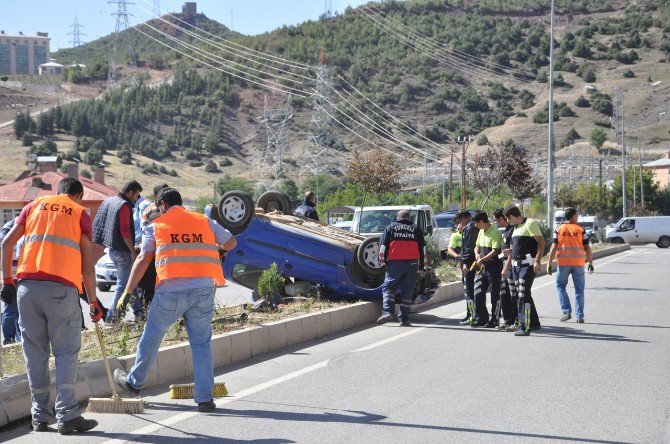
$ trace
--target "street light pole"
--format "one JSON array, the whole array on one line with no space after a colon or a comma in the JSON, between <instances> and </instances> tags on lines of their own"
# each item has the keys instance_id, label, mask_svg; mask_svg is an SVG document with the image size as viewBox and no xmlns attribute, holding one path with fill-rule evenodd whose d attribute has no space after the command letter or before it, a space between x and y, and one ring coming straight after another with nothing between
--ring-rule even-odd
<instances>
[{"instance_id":1,"label":"street light pole","mask_svg":"<svg viewBox=\"0 0 670 444\"><path fill-rule=\"evenodd\" d=\"M462 148L461 171L461 208L462 210L466 208L466 167L466 153L468 144L471 140L471 136L467 136L460 137L459 135L458 141L462 143Z\"/></svg>"},{"instance_id":2,"label":"street light pole","mask_svg":"<svg viewBox=\"0 0 670 444\"><path fill-rule=\"evenodd\" d=\"M548 123L548 147L547 170L547 226L553 227L554 187L554 145L553 122L554 118L553 95L553 90L554 84L553 79L554 75L554 63L553 59L554 45L554 0L551 0L550 29L549 80L549 86Z\"/></svg>"}]
</instances>

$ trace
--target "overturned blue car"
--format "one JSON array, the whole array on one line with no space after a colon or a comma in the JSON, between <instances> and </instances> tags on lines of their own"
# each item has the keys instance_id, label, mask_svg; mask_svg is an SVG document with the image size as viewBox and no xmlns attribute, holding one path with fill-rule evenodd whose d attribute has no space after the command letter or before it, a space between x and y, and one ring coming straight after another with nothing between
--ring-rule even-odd
<instances>
[{"instance_id":1,"label":"overturned blue car","mask_svg":"<svg viewBox=\"0 0 670 444\"><path fill-rule=\"evenodd\" d=\"M212 216L237 237L237 246L226 254L223 265L226 278L251 289L256 288L261 273L275 263L282 274L295 282L304 281L327 288L333 297L347 299L381 299L381 287L384 277L384 268L378 262L379 236L368 238L314 221L285 214L290 212L290 202L282 193L270 191L262 195L255 206L250 196L240 191L231 191L224 195Z\"/></svg>"}]
</instances>

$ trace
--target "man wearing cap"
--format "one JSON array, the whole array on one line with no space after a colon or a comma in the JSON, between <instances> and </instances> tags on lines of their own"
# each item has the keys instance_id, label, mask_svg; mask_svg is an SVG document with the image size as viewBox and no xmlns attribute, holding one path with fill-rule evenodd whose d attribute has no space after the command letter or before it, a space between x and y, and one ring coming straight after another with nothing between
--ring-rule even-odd
<instances>
[{"instance_id":1,"label":"man wearing cap","mask_svg":"<svg viewBox=\"0 0 670 444\"><path fill-rule=\"evenodd\" d=\"M424 268L425 254L425 242L422 230L411 221L410 211L406 210L400 210L397 215L397 221L387 226L381 235L379 257L380 264L386 265L385 279L382 286L383 298L383 309L381 317L376 321L379 325L393 320L395 311L395 303L396 295L400 294L400 306L398 320L401 326L410 326L409 316L411 308L414 289L418 270Z\"/></svg>"}]
</instances>

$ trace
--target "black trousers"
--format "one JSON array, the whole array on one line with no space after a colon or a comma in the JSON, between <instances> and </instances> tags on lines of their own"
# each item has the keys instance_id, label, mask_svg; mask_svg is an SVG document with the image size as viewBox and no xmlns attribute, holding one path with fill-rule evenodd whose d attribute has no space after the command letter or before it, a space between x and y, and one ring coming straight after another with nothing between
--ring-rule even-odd
<instances>
[{"instance_id":1,"label":"black trousers","mask_svg":"<svg viewBox=\"0 0 670 444\"><path fill-rule=\"evenodd\" d=\"M522 265L524 266L514 266L512 269L512 279L518 295L518 317L521 326L525 327L527 321L524 314L524 307L526 303L530 303L530 327L535 328L540 326L539 318L531 293L531 288L535 278L535 274L532 266Z\"/></svg>"},{"instance_id":2,"label":"black trousers","mask_svg":"<svg viewBox=\"0 0 670 444\"><path fill-rule=\"evenodd\" d=\"M153 299L155 291L156 277L156 273L155 262L151 261L146 271L138 283L137 288L138 296L142 298L143 303L146 314L146 311Z\"/></svg>"},{"instance_id":3,"label":"black trousers","mask_svg":"<svg viewBox=\"0 0 670 444\"><path fill-rule=\"evenodd\" d=\"M489 316L486 304L486 294L490 287L492 310L492 314L491 318L496 319L496 315L495 311L500 297L501 266L497 265L489 266L483 269L481 273L477 274L475 279L474 288L475 310L476 320L485 322L489 321Z\"/></svg>"},{"instance_id":4,"label":"black trousers","mask_svg":"<svg viewBox=\"0 0 670 444\"><path fill-rule=\"evenodd\" d=\"M475 283L476 271L469 269L471 262L468 266L468 272L462 272L462 276L464 288L464 296L466 300L466 305L469 300L474 300L475 294ZM467 315L471 316L469 305L467 307Z\"/></svg>"},{"instance_id":5,"label":"black trousers","mask_svg":"<svg viewBox=\"0 0 670 444\"><path fill-rule=\"evenodd\" d=\"M494 310L502 311L502 315L504 319L505 324L510 325L517 323L517 307L518 299L515 286L513 294L509 281L511 278L511 271L506 275L501 276L500 291L500 297L499 301L501 308L494 307Z\"/></svg>"}]
</instances>

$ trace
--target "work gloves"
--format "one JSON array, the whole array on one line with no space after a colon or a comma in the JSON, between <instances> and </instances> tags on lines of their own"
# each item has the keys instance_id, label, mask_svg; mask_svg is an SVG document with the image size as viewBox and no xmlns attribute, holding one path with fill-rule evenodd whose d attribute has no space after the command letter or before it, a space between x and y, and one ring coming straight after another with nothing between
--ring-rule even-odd
<instances>
[{"instance_id":1,"label":"work gloves","mask_svg":"<svg viewBox=\"0 0 670 444\"><path fill-rule=\"evenodd\" d=\"M594 272L594 266L592 262L590 262L587 267L587 269L590 275L591 274Z\"/></svg>"},{"instance_id":2,"label":"work gloves","mask_svg":"<svg viewBox=\"0 0 670 444\"><path fill-rule=\"evenodd\" d=\"M17 300L17 292L16 287L13 282L9 283L7 282L3 283L2 288L0 292L0 299L7 305L16 304Z\"/></svg>"},{"instance_id":3,"label":"work gloves","mask_svg":"<svg viewBox=\"0 0 670 444\"><path fill-rule=\"evenodd\" d=\"M125 306L134 298L133 293L128 291L124 291L118 301L116 307L117 312L121 312L125 310Z\"/></svg>"},{"instance_id":4,"label":"work gloves","mask_svg":"<svg viewBox=\"0 0 670 444\"><path fill-rule=\"evenodd\" d=\"M98 301L96 301L98 300L94 301L89 304L90 310L90 315L92 322L96 323L100 321L102 318L103 313Z\"/></svg>"},{"instance_id":5,"label":"work gloves","mask_svg":"<svg viewBox=\"0 0 670 444\"><path fill-rule=\"evenodd\" d=\"M550 275L554 272L553 271L551 266L551 262L548 262L546 266L546 272L549 276Z\"/></svg>"}]
</instances>

